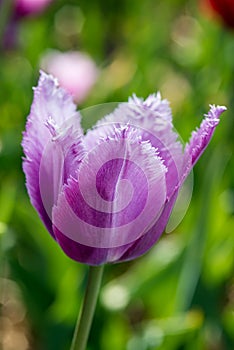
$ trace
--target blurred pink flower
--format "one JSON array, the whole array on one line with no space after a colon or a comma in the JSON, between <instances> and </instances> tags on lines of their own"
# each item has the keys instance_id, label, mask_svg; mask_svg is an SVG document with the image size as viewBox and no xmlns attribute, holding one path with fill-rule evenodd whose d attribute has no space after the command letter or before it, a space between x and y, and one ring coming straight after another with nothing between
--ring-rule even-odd
<instances>
[{"instance_id":1,"label":"blurred pink flower","mask_svg":"<svg viewBox=\"0 0 234 350\"><path fill-rule=\"evenodd\" d=\"M15 0L15 11L18 16L22 16L26 15L35 14L42 12L53 0Z\"/></svg>"},{"instance_id":2,"label":"blurred pink flower","mask_svg":"<svg viewBox=\"0 0 234 350\"><path fill-rule=\"evenodd\" d=\"M41 65L42 69L51 74L57 77L60 85L73 95L74 100L78 103L82 102L86 97L90 90L96 82L98 75L98 70L96 65L92 59L86 54L79 52L72 51L64 53L57 51L51 51L42 58Z\"/></svg>"}]
</instances>

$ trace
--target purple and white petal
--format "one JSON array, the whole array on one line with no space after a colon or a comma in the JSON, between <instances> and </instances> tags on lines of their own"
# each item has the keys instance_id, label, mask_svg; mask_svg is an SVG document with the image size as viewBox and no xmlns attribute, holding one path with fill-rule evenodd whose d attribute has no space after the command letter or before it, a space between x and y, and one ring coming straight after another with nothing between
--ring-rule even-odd
<instances>
[{"instance_id":1,"label":"purple and white petal","mask_svg":"<svg viewBox=\"0 0 234 350\"><path fill-rule=\"evenodd\" d=\"M72 100L72 97L64 90L58 87L57 80L41 71L40 79L37 87L34 88L34 97L29 116L28 117L22 145L26 156L33 159L35 149L39 149L40 151L45 147L46 143L51 137L49 130L46 126L46 124L49 119L53 119L59 127L68 119L72 117L76 112L76 107Z\"/></svg>"},{"instance_id":2,"label":"purple and white petal","mask_svg":"<svg viewBox=\"0 0 234 350\"><path fill-rule=\"evenodd\" d=\"M133 247L133 251L132 256L136 253L134 248L135 246L135 242L129 244L124 246L113 248L96 248L88 246L83 245L67 237L56 228L56 238L66 254L72 259L82 263L95 266L107 263L113 263L119 261L130 260L131 258L129 256L131 251L131 247ZM126 252L126 257L124 256Z\"/></svg>"},{"instance_id":3,"label":"purple and white petal","mask_svg":"<svg viewBox=\"0 0 234 350\"><path fill-rule=\"evenodd\" d=\"M172 116L168 101L166 100L162 100L160 93L158 93L149 96L146 100L139 98L134 95L130 97L127 103L124 102L119 104L117 108L111 113L106 116L99 121L97 123L92 130L88 130L85 140L88 149L90 149L96 145L96 141L100 138L106 137L112 134L114 129L116 126L125 125L128 123L134 127L140 127L143 132L145 130L149 132L153 130L159 131L158 130L164 129L165 125L169 124L172 129Z\"/></svg>"},{"instance_id":4,"label":"purple and white petal","mask_svg":"<svg viewBox=\"0 0 234 350\"><path fill-rule=\"evenodd\" d=\"M166 203L162 212L159 218L155 223L153 227L149 229L149 230L145 235L141 237L128 247L124 247L126 248L124 252L118 259L119 262L132 260L146 253L158 240L162 234L167 224L178 195L178 188L173 194L169 202Z\"/></svg>"},{"instance_id":5,"label":"purple and white petal","mask_svg":"<svg viewBox=\"0 0 234 350\"><path fill-rule=\"evenodd\" d=\"M116 126L119 127L128 124L137 129L142 141L149 141L153 147L157 148L160 157L164 160L168 170L166 177L167 177L167 197L169 198L180 181L182 170L184 166L183 161L183 148L181 143L178 139L178 135L173 129L171 109L167 100L162 100L160 93L151 95L145 100L139 98L134 95L129 99L128 103L120 103L118 107L111 113L97 123L94 129L88 131L84 141L87 149L91 149L97 145L99 139L107 137L113 134Z\"/></svg>"},{"instance_id":6,"label":"purple and white petal","mask_svg":"<svg viewBox=\"0 0 234 350\"><path fill-rule=\"evenodd\" d=\"M63 124L67 122L70 118L74 118L76 106L74 104L70 95L66 93L63 89L59 88L56 80L51 76L41 72L41 74L38 85L34 90L34 97L33 102L26 126L26 130L23 135L22 146L26 157L23 162L23 167L26 177L26 184L31 201L31 202L38 212L50 233L53 235L51 220L51 207L49 212L44 206L40 191L40 169L42 156L44 151L55 135L51 135L51 130L48 126L48 122L53 120L57 128L62 128ZM54 181L52 185L49 180L48 184L56 188L57 185ZM77 123L80 124L80 116L77 114ZM56 181L58 180L58 186L62 180L57 178ZM55 156L51 154L52 159Z\"/></svg>"},{"instance_id":7,"label":"purple and white petal","mask_svg":"<svg viewBox=\"0 0 234 350\"><path fill-rule=\"evenodd\" d=\"M24 158L23 163L23 170L25 174L26 178L26 185L29 196L32 204L37 211L41 219L52 236L54 236L52 225L51 217L48 214L43 204L40 192L39 181L39 172L41 156L40 152L36 153L33 159Z\"/></svg>"},{"instance_id":8,"label":"purple and white petal","mask_svg":"<svg viewBox=\"0 0 234 350\"><path fill-rule=\"evenodd\" d=\"M170 201L166 203L162 212L159 218L155 223L149 230L149 231L138 239L126 245L116 247L112 248L97 248L84 245L78 243L65 235L59 230L55 227L56 233L56 238L59 243L67 255L74 260L87 264L92 265L98 265L106 263L119 262L128 261L136 258L147 252L157 241L160 237L164 230L167 223L177 197L178 190L173 195Z\"/></svg>"},{"instance_id":9,"label":"purple and white petal","mask_svg":"<svg viewBox=\"0 0 234 350\"><path fill-rule=\"evenodd\" d=\"M80 135L79 120L75 117L65 122L61 129L56 128L54 123L50 119L47 125L50 130L52 137L47 144L42 154L39 171L39 185L41 197L44 207L51 220L52 217L52 207L56 205L59 194L62 190L63 186L67 181L70 176L76 176L77 172L85 153L82 141L83 137L81 133Z\"/></svg>"},{"instance_id":10,"label":"purple and white petal","mask_svg":"<svg viewBox=\"0 0 234 350\"><path fill-rule=\"evenodd\" d=\"M208 113L202 121L200 127L195 131L193 131L190 139L189 143L186 144L184 154L184 167L182 180L184 180L196 162L198 160L209 143L216 127L219 123L220 119L220 115L225 111L226 111L226 107L222 106L217 106L211 105Z\"/></svg>"},{"instance_id":11,"label":"purple and white petal","mask_svg":"<svg viewBox=\"0 0 234 350\"><path fill-rule=\"evenodd\" d=\"M77 179L70 178L59 198L57 205L53 210L53 216L54 232L60 245L65 248L62 237L65 236L64 241L69 239L82 245L97 248L114 248L126 245L142 236L152 227L159 217L164 207L166 199L166 184L165 175L167 170L157 152L149 143L140 141L136 131L128 126L123 129L117 129L114 138L109 138L99 144L96 148L89 152L80 165ZM65 252L69 255L69 251Z\"/></svg>"}]
</instances>

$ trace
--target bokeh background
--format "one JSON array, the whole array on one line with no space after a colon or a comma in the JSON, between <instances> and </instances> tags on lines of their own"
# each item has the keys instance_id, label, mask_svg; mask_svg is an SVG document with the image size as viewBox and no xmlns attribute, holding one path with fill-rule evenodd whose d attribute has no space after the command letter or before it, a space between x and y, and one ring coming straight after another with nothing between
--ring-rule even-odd
<instances>
[{"instance_id":1,"label":"bokeh background","mask_svg":"<svg viewBox=\"0 0 234 350\"><path fill-rule=\"evenodd\" d=\"M132 262L106 266L102 288L88 346L88 350L183 350L221 350L234 348L234 165L233 157L234 141L234 33L212 10L204 1L166 0L56 0L34 10L20 7L20 1L6 1L0 0L0 242L0 350L65 350L69 348L78 311L80 307L87 277L88 268L67 258L46 231L29 201L22 171L22 150L20 144L32 98L32 86L36 85L40 67L48 69L48 57L63 52L76 51L89 56L95 73L85 91L81 87L85 79L75 79L83 93L82 99L76 98L81 108L107 102L125 101L133 92L142 97L159 90L171 103L175 125L183 139L187 140L191 132L200 122L210 103L225 105L229 108L223 116L210 145L194 169L194 188L192 201L184 219L172 232L164 234L157 245L146 255ZM84 119L84 127L91 126L94 120ZM66 76L66 69L61 64L62 74Z\"/></svg>"}]
</instances>

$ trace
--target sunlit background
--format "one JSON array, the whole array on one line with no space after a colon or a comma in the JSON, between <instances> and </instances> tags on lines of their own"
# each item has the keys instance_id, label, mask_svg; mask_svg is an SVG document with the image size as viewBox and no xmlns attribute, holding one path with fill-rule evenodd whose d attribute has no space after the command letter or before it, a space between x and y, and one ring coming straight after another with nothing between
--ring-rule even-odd
<instances>
[{"instance_id":1,"label":"sunlit background","mask_svg":"<svg viewBox=\"0 0 234 350\"><path fill-rule=\"evenodd\" d=\"M184 219L172 232L164 234L157 245L146 255L132 262L106 266L102 288L88 346L89 350L230 350L234 348L234 165L233 157L234 141L234 32L222 22L205 1L165 0L60 0L52 1L0 0L0 253L0 350L68 350L86 282L87 267L68 259L46 231L28 200L22 170L22 150L20 145L26 119L32 99L32 88L37 82L41 68L58 76L60 83L72 92L80 109L100 103L125 101L133 92L142 97L159 90L171 103L176 128L186 142L191 132L200 122L210 103L225 105L229 108L223 116L210 145L194 169L194 188L192 201ZM92 125L93 121L86 117L83 128ZM37 7L30 7L30 3L38 3Z\"/></svg>"}]
</instances>

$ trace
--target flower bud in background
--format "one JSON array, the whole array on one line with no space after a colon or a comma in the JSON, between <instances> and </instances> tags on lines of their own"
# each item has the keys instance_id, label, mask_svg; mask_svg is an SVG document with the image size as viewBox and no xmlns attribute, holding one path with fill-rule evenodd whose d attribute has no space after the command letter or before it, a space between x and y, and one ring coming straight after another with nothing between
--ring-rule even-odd
<instances>
[{"instance_id":1,"label":"flower bud in background","mask_svg":"<svg viewBox=\"0 0 234 350\"><path fill-rule=\"evenodd\" d=\"M0 13L2 12L6 13L6 20L4 24L4 28L2 42L4 49L12 49L16 48L18 44L19 24L22 19L28 16L35 16L40 14L55 0L13 0L10 2L0 0Z\"/></svg>"},{"instance_id":2,"label":"flower bud in background","mask_svg":"<svg viewBox=\"0 0 234 350\"><path fill-rule=\"evenodd\" d=\"M86 97L95 83L97 79L98 75L98 70L96 65L94 61L87 54L76 51L72 51L63 53L58 51L50 51L44 55L41 61L41 68L48 73L56 77L61 87L65 88L73 97L74 101L81 103Z\"/></svg>"},{"instance_id":3,"label":"flower bud in background","mask_svg":"<svg viewBox=\"0 0 234 350\"><path fill-rule=\"evenodd\" d=\"M116 109L97 123L95 127L84 134L81 125L81 115L77 112L71 96L64 89L60 88L53 77L42 72L38 85L34 90L34 98L22 142L25 155L23 166L26 177L26 184L31 201L48 230L67 255L74 260L91 265L97 265L110 262L117 262L134 259L148 251L160 237L167 223L182 184L208 144L219 121L219 117L226 107L212 106L198 129L192 133L191 139L183 148L173 127L171 110L167 100L162 100L159 93L151 95L145 100L134 95L125 103L120 103Z\"/></svg>"},{"instance_id":4,"label":"flower bud in background","mask_svg":"<svg viewBox=\"0 0 234 350\"><path fill-rule=\"evenodd\" d=\"M30 15L35 15L40 13L54 0L14 0L15 4L14 5L15 8L14 11L17 17L25 16Z\"/></svg>"},{"instance_id":5,"label":"flower bud in background","mask_svg":"<svg viewBox=\"0 0 234 350\"><path fill-rule=\"evenodd\" d=\"M234 28L234 0L203 0L202 4L204 9L213 13L218 17L220 18L223 23L227 26L231 28Z\"/></svg>"}]
</instances>

